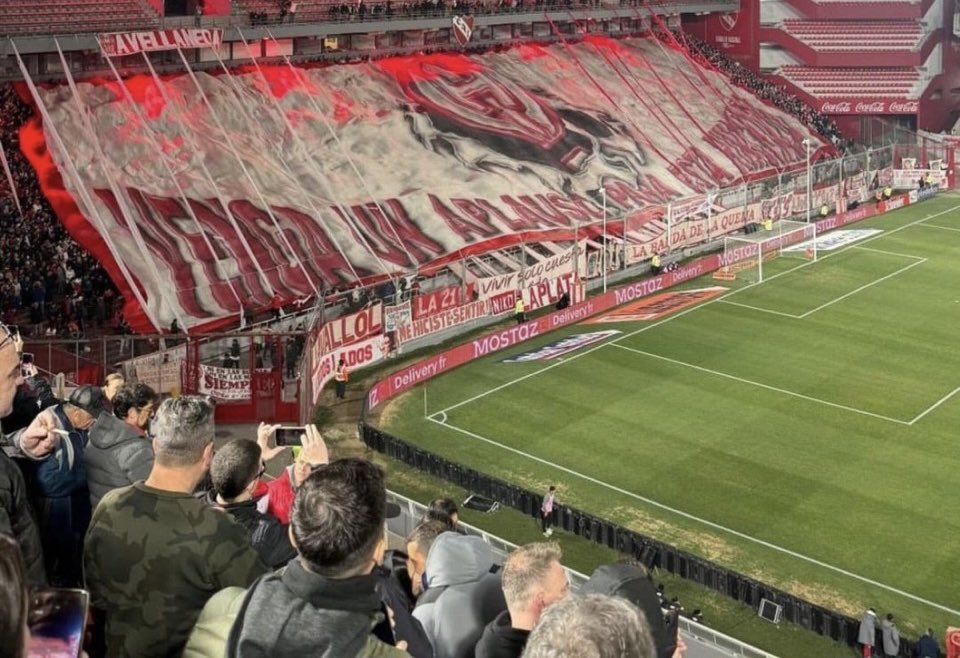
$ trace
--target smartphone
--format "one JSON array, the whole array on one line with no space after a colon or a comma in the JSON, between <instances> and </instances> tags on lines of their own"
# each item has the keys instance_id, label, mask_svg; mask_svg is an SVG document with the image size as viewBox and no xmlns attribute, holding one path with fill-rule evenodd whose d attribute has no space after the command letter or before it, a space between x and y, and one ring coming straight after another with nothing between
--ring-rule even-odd
<instances>
[{"instance_id":1,"label":"smartphone","mask_svg":"<svg viewBox=\"0 0 960 658\"><path fill-rule=\"evenodd\" d=\"M88 615L89 595L87 591L79 589L51 588L35 590L31 595L28 623L31 636L28 646L27 658L77 658L81 653Z\"/></svg>"},{"instance_id":2,"label":"smartphone","mask_svg":"<svg viewBox=\"0 0 960 658\"><path fill-rule=\"evenodd\" d=\"M21 364L21 377L27 377L32 376L37 373L34 364L34 354L25 352L21 354L20 362Z\"/></svg>"},{"instance_id":3,"label":"smartphone","mask_svg":"<svg viewBox=\"0 0 960 658\"><path fill-rule=\"evenodd\" d=\"M275 432L275 440L277 446L298 446L302 445L301 437L305 432L305 426L280 426Z\"/></svg>"}]
</instances>

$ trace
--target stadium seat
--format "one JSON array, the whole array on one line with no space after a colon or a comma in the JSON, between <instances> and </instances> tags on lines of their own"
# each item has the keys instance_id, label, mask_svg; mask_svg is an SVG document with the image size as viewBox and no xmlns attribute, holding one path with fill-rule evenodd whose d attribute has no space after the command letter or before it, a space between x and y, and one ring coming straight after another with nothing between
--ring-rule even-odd
<instances>
[{"instance_id":1,"label":"stadium seat","mask_svg":"<svg viewBox=\"0 0 960 658\"><path fill-rule=\"evenodd\" d=\"M848 69L822 68L789 65L781 67L778 72L782 76L805 91L818 98L843 97L848 98L852 96L865 99L874 98L916 98L918 91L917 87L921 79L920 72L911 68L852 68Z\"/></svg>"},{"instance_id":2,"label":"stadium seat","mask_svg":"<svg viewBox=\"0 0 960 658\"><path fill-rule=\"evenodd\" d=\"M149 9L147 4L134 0L36 0L30 3L0 3L0 34L7 35L116 31L128 29L154 27L158 24L158 16Z\"/></svg>"},{"instance_id":3,"label":"stadium seat","mask_svg":"<svg viewBox=\"0 0 960 658\"><path fill-rule=\"evenodd\" d=\"M784 31L813 49L822 52L912 52L918 49L926 35L918 21L812 21L793 19L787 19L782 22Z\"/></svg>"}]
</instances>

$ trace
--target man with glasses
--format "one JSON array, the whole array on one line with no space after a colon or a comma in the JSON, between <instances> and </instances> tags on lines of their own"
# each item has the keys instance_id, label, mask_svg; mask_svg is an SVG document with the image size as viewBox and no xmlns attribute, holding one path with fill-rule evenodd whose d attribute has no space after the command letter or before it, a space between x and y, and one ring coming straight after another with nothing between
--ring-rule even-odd
<instances>
[{"instance_id":1,"label":"man with glasses","mask_svg":"<svg viewBox=\"0 0 960 658\"><path fill-rule=\"evenodd\" d=\"M38 529L28 502L25 483L19 467L0 449L0 533L8 534L16 538L20 546L26 564L28 580L34 585L42 585L46 580L41 543ZM19 336L0 322L0 420L11 413L20 375L20 354L23 346Z\"/></svg>"},{"instance_id":2,"label":"man with glasses","mask_svg":"<svg viewBox=\"0 0 960 658\"><path fill-rule=\"evenodd\" d=\"M214 593L226 587L248 587L267 570L252 547L248 533L232 519L191 495L209 468L214 455L214 410L210 402L200 397L188 396L162 401L151 423L155 460L147 480L106 493L94 513L85 542L84 571L93 607L105 616L107 656L134 656L143 657L180 655L203 606Z\"/></svg>"},{"instance_id":3,"label":"man with glasses","mask_svg":"<svg viewBox=\"0 0 960 658\"><path fill-rule=\"evenodd\" d=\"M265 564L272 569L283 566L297 554L289 538L289 526L281 523L277 518L258 509L259 499L255 495L266 469L261 446L247 439L235 439L218 449L212 461L210 471L212 487L206 499L210 505L227 513L250 533L252 544Z\"/></svg>"},{"instance_id":4,"label":"man with glasses","mask_svg":"<svg viewBox=\"0 0 960 658\"><path fill-rule=\"evenodd\" d=\"M106 492L147 479L153 465L154 457L151 441L147 434L151 418L161 398L151 387L141 383L124 385L113 397L113 414L104 411L89 433L89 441L85 455L91 504L94 509Z\"/></svg>"}]
</instances>

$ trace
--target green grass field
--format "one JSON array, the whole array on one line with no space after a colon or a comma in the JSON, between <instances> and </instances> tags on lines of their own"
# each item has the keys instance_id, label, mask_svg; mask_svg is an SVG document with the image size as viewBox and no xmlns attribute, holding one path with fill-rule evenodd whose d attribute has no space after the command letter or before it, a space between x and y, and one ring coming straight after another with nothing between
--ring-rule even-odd
<instances>
[{"instance_id":1,"label":"green grass field","mask_svg":"<svg viewBox=\"0 0 960 658\"><path fill-rule=\"evenodd\" d=\"M921 628L960 624L960 506L953 478L960 470L956 444L960 419L960 197L946 195L849 228L883 231L840 250L822 252L816 263L782 257L764 264L764 283L729 282L725 295L653 322L575 326L463 367L393 401L380 417L384 427L437 453L536 490L556 482L563 500L857 618L868 605L897 614L903 632L915 638ZM554 360L504 364L502 360L564 336L612 328L622 333ZM706 277L683 287L701 288L718 284Z\"/></svg>"}]
</instances>

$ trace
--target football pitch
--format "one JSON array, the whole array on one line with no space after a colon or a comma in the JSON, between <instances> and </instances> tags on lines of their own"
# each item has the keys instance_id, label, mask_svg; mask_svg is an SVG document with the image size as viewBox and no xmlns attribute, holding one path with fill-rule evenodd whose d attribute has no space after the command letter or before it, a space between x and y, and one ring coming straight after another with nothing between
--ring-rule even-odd
<instances>
[{"instance_id":1,"label":"football pitch","mask_svg":"<svg viewBox=\"0 0 960 658\"><path fill-rule=\"evenodd\" d=\"M960 498L957 493L960 386L960 196L944 195L870 221L845 227L861 239L821 253L816 261L779 257L764 264L764 282L694 280L679 289L726 288L704 302L649 321L580 324L464 366L398 398L382 414L381 423L393 433L458 462L539 491L557 483L561 500L857 618L866 606L896 613L901 629L915 638L920 629L960 624ZM568 336L616 330L599 341L550 359L508 361Z\"/></svg>"}]
</instances>

